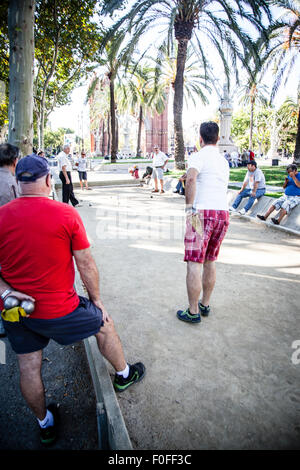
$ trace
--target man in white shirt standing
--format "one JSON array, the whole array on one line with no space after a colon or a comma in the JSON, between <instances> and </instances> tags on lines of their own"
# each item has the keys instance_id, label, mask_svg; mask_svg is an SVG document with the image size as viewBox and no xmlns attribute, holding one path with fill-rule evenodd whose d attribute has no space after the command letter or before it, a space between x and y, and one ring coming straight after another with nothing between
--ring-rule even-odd
<instances>
[{"instance_id":1,"label":"man in white shirt standing","mask_svg":"<svg viewBox=\"0 0 300 470\"><path fill-rule=\"evenodd\" d=\"M63 148L63 151L60 152L57 157L58 159L58 164L60 172L59 177L62 182L62 202L67 203L71 202L74 207L79 207L81 206L75 196L73 191L73 187L71 175L72 167L71 161L69 160L68 156L70 152L70 146L66 144Z\"/></svg>"},{"instance_id":2,"label":"man in white shirt standing","mask_svg":"<svg viewBox=\"0 0 300 470\"><path fill-rule=\"evenodd\" d=\"M200 125L200 142L201 150L197 153L192 154L188 161L188 169L185 188L186 202L186 212L185 255L184 259L187 263L187 275L186 280L189 306L186 310L177 312L177 317L184 322L199 323L202 315L207 317L210 311L209 302L215 285L216 275L216 267L215 262L218 256L221 244L227 231L229 223L229 216L227 200L227 190L229 178L229 167L227 161L219 151L217 144L219 137L219 126L214 122L205 122ZM199 299L202 291L201 302ZM202 264L203 268L201 273Z\"/></svg>"},{"instance_id":3,"label":"man in white shirt standing","mask_svg":"<svg viewBox=\"0 0 300 470\"><path fill-rule=\"evenodd\" d=\"M152 178L154 181L155 189L151 192L159 192L158 187L158 179L160 180L160 184L161 188L160 193L164 193L163 184L163 177L164 169L168 161L168 157L162 152L160 151L158 145L154 146L153 161L153 167Z\"/></svg>"}]
</instances>

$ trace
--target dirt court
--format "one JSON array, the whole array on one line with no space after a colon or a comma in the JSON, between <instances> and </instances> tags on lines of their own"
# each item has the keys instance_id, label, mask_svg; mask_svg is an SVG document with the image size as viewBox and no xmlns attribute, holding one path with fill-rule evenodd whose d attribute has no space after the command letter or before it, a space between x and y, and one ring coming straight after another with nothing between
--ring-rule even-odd
<instances>
[{"instance_id":1,"label":"dirt court","mask_svg":"<svg viewBox=\"0 0 300 470\"><path fill-rule=\"evenodd\" d=\"M84 206L79 209L92 244L92 251L100 271L103 302L114 319L129 362L142 360L147 368L147 375L143 381L118 397L127 427L135 449L300 449L300 365L292 359L300 356L293 347L300 338L299 314L300 294L300 239L235 216L231 218L230 228L222 246L217 266L217 282L211 302L211 315L196 325L182 323L176 317L176 310L187 306L185 279L186 267L183 261L184 201L181 196L170 194L150 196L149 188L106 188L79 193Z\"/></svg>"}]
</instances>

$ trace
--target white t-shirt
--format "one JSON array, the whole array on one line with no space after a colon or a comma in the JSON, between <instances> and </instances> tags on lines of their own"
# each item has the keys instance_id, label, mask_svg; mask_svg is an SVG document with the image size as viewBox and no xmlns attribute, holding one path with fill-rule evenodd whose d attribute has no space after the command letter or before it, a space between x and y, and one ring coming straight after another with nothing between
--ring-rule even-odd
<instances>
[{"instance_id":1,"label":"white t-shirt","mask_svg":"<svg viewBox=\"0 0 300 470\"><path fill-rule=\"evenodd\" d=\"M248 183L246 187L248 189L253 189L255 183L258 182L258 186L257 189L263 189L266 187L264 174L263 173L259 168L255 168L257 169L253 172L248 171L246 174L244 181L244 182L248 180Z\"/></svg>"},{"instance_id":2,"label":"white t-shirt","mask_svg":"<svg viewBox=\"0 0 300 470\"><path fill-rule=\"evenodd\" d=\"M153 166L156 167L163 166L165 162L168 158L163 152L159 151L156 155L155 151L153 154Z\"/></svg>"},{"instance_id":3,"label":"white t-shirt","mask_svg":"<svg viewBox=\"0 0 300 470\"><path fill-rule=\"evenodd\" d=\"M228 210L227 195L227 191L229 179L229 166L227 161L216 146L212 145L207 145L198 152L191 155L188 160L188 169L195 168L198 172L196 187L196 194L193 206L198 209L215 210Z\"/></svg>"},{"instance_id":4,"label":"white t-shirt","mask_svg":"<svg viewBox=\"0 0 300 470\"><path fill-rule=\"evenodd\" d=\"M85 172L87 168L87 162L86 157L84 158L80 157L78 160L78 165L77 170L80 171Z\"/></svg>"},{"instance_id":5,"label":"white t-shirt","mask_svg":"<svg viewBox=\"0 0 300 470\"><path fill-rule=\"evenodd\" d=\"M66 166L66 171L72 171L72 165L69 159L67 154L63 151L62 151L58 154L57 159L58 157L58 162L59 170L62 171L62 167L65 166Z\"/></svg>"}]
</instances>

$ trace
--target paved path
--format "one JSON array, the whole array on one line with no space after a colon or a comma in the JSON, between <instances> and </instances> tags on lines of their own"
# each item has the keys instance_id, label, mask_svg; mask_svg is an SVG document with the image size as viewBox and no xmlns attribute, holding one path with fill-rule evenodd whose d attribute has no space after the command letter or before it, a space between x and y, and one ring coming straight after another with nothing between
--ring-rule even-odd
<instances>
[{"instance_id":1,"label":"paved path","mask_svg":"<svg viewBox=\"0 0 300 470\"><path fill-rule=\"evenodd\" d=\"M182 237L183 223L183 198L174 195L150 196L148 188L100 188L82 195L84 206L79 209L91 240L93 252L100 270L103 301L114 318L129 361L143 360L148 368L145 380L118 397L133 445L136 449L283 449L300 447L300 365L292 364L293 342L300 339L299 316L299 268L300 262L299 239L240 219L233 218L218 262L217 283L211 304L212 314L199 325L186 325L175 318L176 310L187 305Z\"/></svg>"}]
</instances>

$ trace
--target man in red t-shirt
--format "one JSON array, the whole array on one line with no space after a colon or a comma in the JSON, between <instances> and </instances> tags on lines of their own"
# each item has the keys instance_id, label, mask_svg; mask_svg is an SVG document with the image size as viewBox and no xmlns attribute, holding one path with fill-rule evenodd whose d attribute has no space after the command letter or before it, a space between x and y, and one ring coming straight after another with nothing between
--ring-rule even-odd
<instances>
[{"instance_id":1,"label":"man in red t-shirt","mask_svg":"<svg viewBox=\"0 0 300 470\"><path fill-rule=\"evenodd\" d=\"M51 177L46 159L32 154L21 159L16 168L16 176L20 186L21 197L0 208L0 262L1 270L0 281L1 311L5 300L9 295L17 297L19 300L30 299L36 304L33 313L27 317L21 317L17 323L3 319L4 326L13 350L17 353L20 370L20 382L22 394L39 422L41 441L46 445L54 442L56 438L57 414L57 406L46 407L43 382L41 376L42 350L52 338L60 344L67 345L95 334L100 352L116 370L114 385L116 391L122 391L143 377L145 370L143 363L126 364L121 343L111 318L104 307L100 297L98 270L90 251L90 245L81 219L75 208L68 205L49 199L51 188ZM75 271L73 256L90 299L78 296L74 288Z\"/></svg>"}]
</instances>

